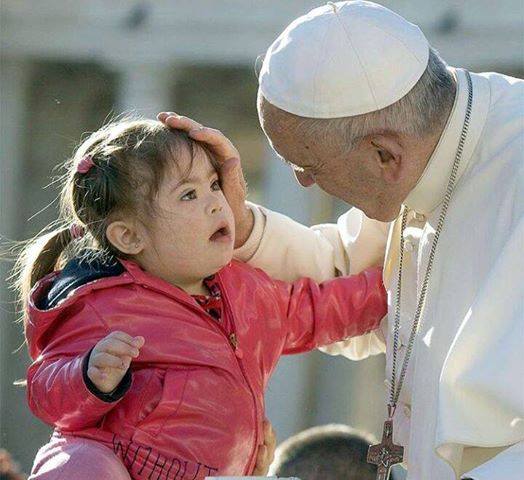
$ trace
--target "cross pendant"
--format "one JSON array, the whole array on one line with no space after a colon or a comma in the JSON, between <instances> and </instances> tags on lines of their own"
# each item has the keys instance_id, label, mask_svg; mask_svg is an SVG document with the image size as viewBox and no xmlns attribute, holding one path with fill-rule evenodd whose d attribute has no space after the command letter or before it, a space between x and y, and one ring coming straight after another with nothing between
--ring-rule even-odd
<instances>
[{"instance_id":1,"label":"cross pendant","mask_svg":"<svg viewBox=\"0 0 524 480\"><path fill-rule=\"evenodd\" d=\"M380 444L370 446L368 450L367 462L378 466L376 480L388 480L389 478L392 466L403 461L404 447L394 444L392 439L393 433L393 421L390 419L386 421L385 420L382 440Z\"/></svg>"}]
</instances>

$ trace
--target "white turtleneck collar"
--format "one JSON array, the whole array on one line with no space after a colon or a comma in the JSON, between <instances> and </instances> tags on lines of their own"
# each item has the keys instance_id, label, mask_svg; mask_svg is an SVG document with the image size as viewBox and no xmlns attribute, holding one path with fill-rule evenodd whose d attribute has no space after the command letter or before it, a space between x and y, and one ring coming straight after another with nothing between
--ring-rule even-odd
<instances>
[{"instance_id":1,"label":"white turtleneck collar","mask_svg":"<svg viewBox=\"0 0 524 480\"><path fill-rule=\"evenodd\" d=\"M465 118L468 99L468 84L465 71L451 68L457 80L457 91L454 104L446 125L435 149L422 175L414 188L405 199L404 204L409 208L417 212L427 215L437 208L443 200L455 158L459 141ZM482 77L472 74L473 92L471 119L457 176L457 183L466 169L474 152L484 125L489 108L490 98L489 83Z\"/></svg>"}]
</instances>

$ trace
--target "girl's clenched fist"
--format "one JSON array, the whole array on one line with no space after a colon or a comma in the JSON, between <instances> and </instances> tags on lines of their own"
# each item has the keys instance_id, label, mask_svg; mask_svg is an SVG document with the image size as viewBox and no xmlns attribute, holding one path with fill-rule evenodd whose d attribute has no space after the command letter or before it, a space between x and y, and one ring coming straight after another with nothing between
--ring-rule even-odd
<instances>
[{"instance_id":1,"label":"girl's clenched fist","mask_svg":"<svg viewBox=\"0 0 524 480\"><path fill-rule=\"evenodd\" d=\"M130 365L132 359L138 357L140 348L144 345L145 339L141 336L133 337L121 331L114 331L98 342L91 352L88 365L87 374L89 378L98 389L104 393L110 393L116 388L124 376Z\"/></svg>"}]
</instances>

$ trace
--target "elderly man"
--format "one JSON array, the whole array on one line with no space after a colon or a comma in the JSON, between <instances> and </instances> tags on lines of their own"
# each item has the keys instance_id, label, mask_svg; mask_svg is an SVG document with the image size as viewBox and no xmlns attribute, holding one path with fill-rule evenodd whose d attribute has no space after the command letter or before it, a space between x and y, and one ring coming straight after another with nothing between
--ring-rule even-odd
<instances>
[{"instance_id":1,"label":"elderly man","mask_svg":"<svg viewBox=\"0 0 524 480\"><path fill-rule=\"evenodd\" d=\"M261 125L275 150L293 169L303 187L316 183L327 192L357 207L342 216L336 224L306 228L279 214L244 202L244 187L235 149L219 132L172 114L159 117L175 128L186 128L194 138L207 142L223 161L222 176L224 190L237 215L237 256L286 281L305 274L319 280L355 272L380 260L386 241L386 225L376 221L392 222L387 238L384 281L389 294L389 313L378 331L327 348L355 360L385 351L388 412L381 443L369 450L368 460L379 466L378 478L387 479L391 464L403 461L410 480L449 480L468 477L478 480L516 480L524 477L524 364L521 351L524 344L524 114L524 81L494 73L475 74L446 65L416 26L380 5L361 1L330 3L293 21L268 49L261 71L258 104Z\"/></svg>"}]
</instances>

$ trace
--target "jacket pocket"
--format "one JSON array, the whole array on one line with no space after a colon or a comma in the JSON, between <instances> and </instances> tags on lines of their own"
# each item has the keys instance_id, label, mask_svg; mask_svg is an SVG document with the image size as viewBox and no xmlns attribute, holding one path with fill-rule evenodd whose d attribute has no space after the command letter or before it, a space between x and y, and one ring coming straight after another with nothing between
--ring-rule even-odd
<instances>
[{"instance_id":1,"label":"jacket pocket","mask_svg":"<svg viewBox=\"0 0 524 480\"><path fill-rule=\"evenodd\" d=\"M157 383L156 388L149 389L150 397L144 399L136 429L151 436L155 436L159 434L165 424L169 419L174 417L183 402L185 389L187 382L190 370L186 369L167 369L162 378L157 378L155 383Z\"/></svg>"}]
</instances>

